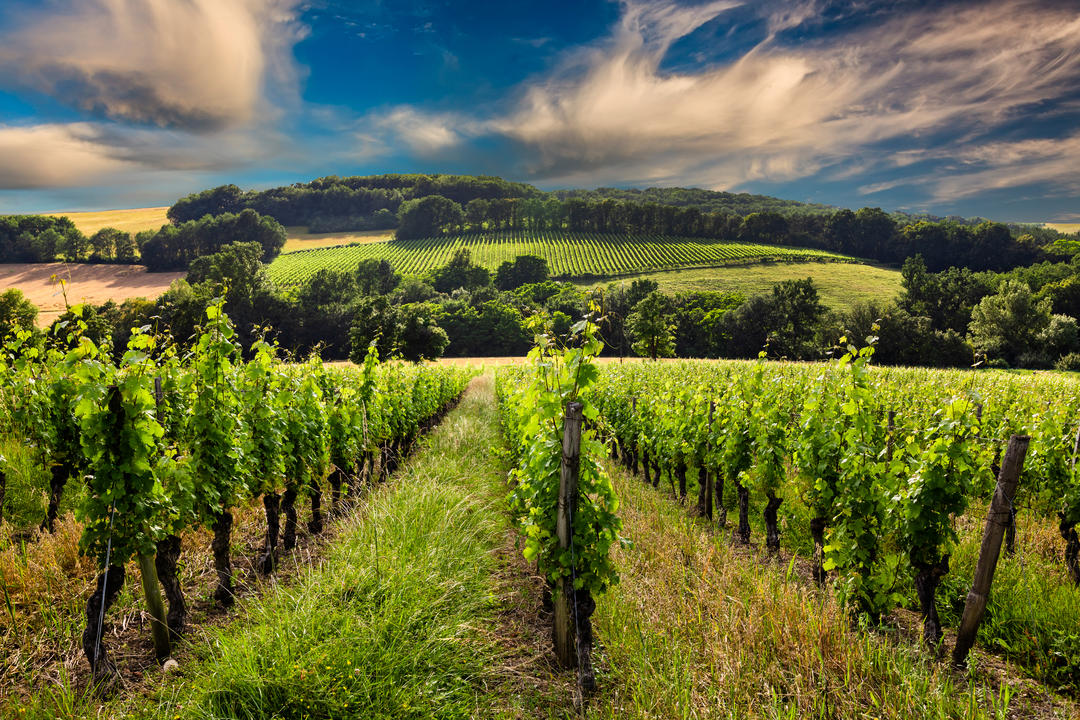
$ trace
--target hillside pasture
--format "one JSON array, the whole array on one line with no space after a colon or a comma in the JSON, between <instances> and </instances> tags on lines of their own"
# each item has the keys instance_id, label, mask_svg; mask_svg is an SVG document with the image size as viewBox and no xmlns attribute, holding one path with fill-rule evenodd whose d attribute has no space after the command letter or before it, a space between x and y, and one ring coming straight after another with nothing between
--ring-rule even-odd
<instances>
[{"instance_id":1,"label":"hillside pasture","mask_svg":"<svg viewBox=\"0 0 1080 720\"><path fill-rule=\"evenodd\" d=\"M1044 223L1044 226L1048 228L1064 234L1070 234L1080 232L1080 223Z\"/></svg>"},{"instance_id":2,"label":"hillside pasture","mask_svg":"<svg viewBox=\"0 0 1080 720\"><path fill-rule=\"evenodd\" d=\"M156 298L176 280L185 276L183 272L148 273L143 266L70 263L31 263L27 264L0 264L0 290L16 288L22 291L32 303L39 308L38 325L43 327L52 323L65 310L64 294L58 281L62 278L66 283L67 302L72 305L84 302L98 304L111 300L118 302L137 297Z\"/></svg>"},{"instance_id":3,"label":"hillside pasture","mask_svg":"<svg viewBox=\"0 0 1080 720\"><path fill-rule=\"evenodd\" d=\"M641 274L621 279L627 283L639 278L656 281L662 291L668 293L712 291L727 292L738 292L746 296L769 292L773 285L782 281L812 278L823 303L834 310L845 310L860 302L872 301L886 302L895 298L902 288L900 271L869 264L812 262L780 263L763 263L736 267L700 268ZM582 287L604 286L608 281L577 282Z\"/></svg>"},{"instance_id":4,"label":"hillside pasture","mask_svg":"<svg viewBox=\"0 0 1080 720\"><path fill-rule=\"evenodd\" d=\"M351 271L364 259L387 259L404 275L418 275L446 264L458 249L469 249L474 261L492 270L520 255L535 255L546 259L552 276L563 278L600 278L689 267L710 267L754 264L766 261L783 262L854 262L853 258L818 250L720 241L701 238L561 232L511 232L393 241L372 242L283 254L268 267L271 278L280 284L289 285L300 283L321 269Z\"/></svg>"}]
</instances>

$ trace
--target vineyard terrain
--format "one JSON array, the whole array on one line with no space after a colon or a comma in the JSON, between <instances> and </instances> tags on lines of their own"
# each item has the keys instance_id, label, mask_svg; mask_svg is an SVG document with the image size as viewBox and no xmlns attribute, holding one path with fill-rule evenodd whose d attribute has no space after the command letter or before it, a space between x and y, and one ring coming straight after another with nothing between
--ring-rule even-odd
<instances>
[{"instance_id":1,"label":"vineyard terrain","mask_svg":"<svg viewBox=\"0 0 1080 720\"><path fill-rule=\"evenodd\" d=\"M351 270L365 259L387 259L403 274L419 274L446 264L457 249L469 249L474 261L491 269L519 255L529 254L544 257L553 276L567 278L588 276L605 277L678 268L741 265L772 261L794 262L812 260L827 262L853 262L853 258L818 250L718 241L699 238L678 238L659 236L622 236L588 233L544 232L489 234L356 244L279 256L268 268L272 279L283 284L298 284L320 269Z\"/></svg>"}]
</instances>

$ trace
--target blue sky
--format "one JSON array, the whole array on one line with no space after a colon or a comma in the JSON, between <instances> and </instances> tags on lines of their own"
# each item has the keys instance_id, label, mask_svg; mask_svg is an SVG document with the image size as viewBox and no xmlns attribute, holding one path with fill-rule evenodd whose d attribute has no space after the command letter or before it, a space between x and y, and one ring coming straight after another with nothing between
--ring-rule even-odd
<instances>
[{"instance_id":1,"label":"blue sky","mask_svg":"<svg viewBox=\"0 0 1080 720\"><path fill-rule=\"evenodd\" d=\"M299 0L7 0L0 8L0 213L166 205L189 192L228 182L254 188L301 181L328 174L423 171L497 174L546 188L679 185L762 193L847 207L869 206L1020 221L1080 221L1080 2L1013 0L921 2L791 0L471 2Z\"/></svg>"}]
</instances>

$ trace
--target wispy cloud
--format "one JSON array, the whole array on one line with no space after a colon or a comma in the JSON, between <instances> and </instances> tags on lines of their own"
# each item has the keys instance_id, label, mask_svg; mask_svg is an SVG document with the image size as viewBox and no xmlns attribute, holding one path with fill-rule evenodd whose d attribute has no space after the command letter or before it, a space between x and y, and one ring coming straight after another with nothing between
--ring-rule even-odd
<instances>
[{"instance_id":1,"label":"wispy cloud","mask_svg":"<svg viewBox=\"0 0 1080 720\"><path fill-rule=\"evenodd\" d=\"M692 5L624 0L622 19L609 38L594 47L576 52L560 70L521 87L510 109L488 115L429 116L417 108L400 108L402 139L414 153L442 156L455 141L467 152L471 141L495 137L516 148L513 157L501 159L503 171L552 182L694 183L729 189L755 180L782 181L811 176L829 167L838 172L857 155L861 167L913 165L919 161L919 151L904 150L895 157L874 157L882 143L950 146L943 155L960 157L995 130L1024 117L1043 103L1080 91L1080 14L1061 5L1021 0L941 5L887 17L878 25L825 33L796 47L783 46L777 35L819 19L819 3L765 3L767 37L743 55L699 71L665 72L662 64L672 47L712 21L721 25L740 3L723 1ZM414 141L417 128L438 125L440 142L427 147ZM938 183L940 197L956 197L959 190L948 183ZM970 181L991 183L990 176L975 176ZM1005 147L986 146L991 155ZM1071 143L1057 147L1071 153Z\"/></svg>"}]
</instances>

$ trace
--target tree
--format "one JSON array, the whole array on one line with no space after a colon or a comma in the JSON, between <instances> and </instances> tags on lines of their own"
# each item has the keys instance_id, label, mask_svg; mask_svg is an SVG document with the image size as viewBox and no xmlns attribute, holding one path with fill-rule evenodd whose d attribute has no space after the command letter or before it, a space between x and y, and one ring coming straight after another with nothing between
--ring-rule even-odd
<instances>
[{"instance_id":1,"label":"tree","mask_svg":"<svg viewBox=\"0 0 1080 720\"><path fill-rule=\"evenodd\" d=\"M137 259L137 246L134 237L129 233L122 233L114 238L116 262L134 264Z\"/></svg>"},{"instance_id":2,"label":"tree","mask_svg":"<svg viewBox=\"0 0 1080 720\"><path fill-rule=\"evenodd\" d=\"M337 303L349 303L358 295L356 282L354 273L323 268L315 272L312 276L302 283L297 293L297 302L302 308L309 307L321 307Z\"/></svg>"},{"instance_id":3,"label":"tree","mask_svg":"<svg viewBox=\"0 0 1080 720\"><path fill-rule=\"evenodd\" d=\"M1027 284L1016 280L1010 280L1003 283L997 293L983 298L974 308L969 329L972 343L977 352L984 353L992 359L1001 359L1010 364L1015 364L1022 354L1036 348L1039 333L1049 326L1051 318L1051 304L1049 298L1037 299Z\"/></svg>"},{"instance_id":4,"label":"tree","mask_svg":"<svg viewBox=\"0 0 1080 720\"><path fill-rule=\"evenodd\" d=\"M825 313L825 307L820 303L818 294L812 279L808 277L803 280L787 280L773 286L772 293L773 311L771 315L774 321L770 335L770 353L795 359L805 359L818 354L815 340L819 324Z\"/></svg>"},{"instance_id":5,"label":"tree","mask_svg":"<svg viewBox=\"0 0 1080 720\"><path fill-rule=\"evenodd\" d=\"M436 236L452 230L460 229L465 219L461 206L454 201L440 195L430 195L402 203L398 211L398 228L396 234L396 239L412 239Z\"/></svg>"},{"instance_id":6,"label":"tree","mask_svg":"<svg viewBox=\"0 0 1080 720\"><path fill-rule=\"evenodd\" d=\"M355 272L357 290L360 294L367 295L377 294L382 295L392 292L401 282L401 276L395 272L390 262L384 259L368 259L360 262Z\"/></svg>"},{"instance_id":7,"label":"tree","mask_svg":"<svg viewBox=\"0 0 1080 720\"><path fill-rule=\"evenodd\" d=\"M788 223L784 217L774 212L761 212L748 214L743 220L742 226L739 231L739 241L746 242L772 244L780 244L786 239L788 232Z\"/></svg>"},{"instance_id":8,"label":"tree","mask_svg":"<svg viewBox=\"0 0 1080 720\"><path fill-rule=\"evenodd\" d=\"M460 247L445 266L435 269L431 274L433 286L437 292L449 293L459 288L470 290L489 285L491 281L490 272L485 268L472 262L470 250Z\"/></svg>"},{"instance_id":9,"label":"tree","mask_svg":"<svg viewBox=\"0 0 1080 720\"><path fill-rule=\"evenodd\" d=\"M374 343L380 357L389 357L397 346L399 333L397 308L390 303L385 295L362 297L355 306L353 321L349 334L351 351L350 358L354 363L362 364L370 346Z\"/></svg>"},{"instance_id":10,"label":"tree","mask_svg":"<svg viewBox=\"0 0 1080 720\"><path fill-rule=\"evenodd\" d=\"M675 326L673 319L675 309L671 298L659 291L653 291L634 306L634 310L627 319L627 330L633 342L632 348L636 354L655 360L659 357L674 357L674 334Z\"/></svg>"},{"instance_id":11,"label":"tree","mask_svg":"<svg viewBox=\"0 0 1080 720\"><path fill-rule=\"evenodd\" d=\"M211 216L238 212L243 209L243 192L238 186L231 184L207 190L188 196L177 201L167 212L167 217L174 223L180 223L200 219L207 215Z\"/></svg>"},{"instance_id":12,"label":"tree","mask_svg":"<svg viewBox=\"0 0 1080 720\"><path fill-rule=\"evenodd\" d=\"M401 306L398 310L398 341L395 349L404 359L415 362L423 360L433 360L441 357L449 342L448 334L438 324L436 320L438 306L430 303L415 303Z\"/></svg>"},{"instance_id":13,"label":"tree","mask_svg":"<svg viewBox=\"0 0 1080 720\"><path fill-rule=\"evenodd\" d=\"M27 299L20 290L13 288L5 291L0 295L0 341L17 330L33 331L38 312L37 307Z\"/></svg>"},{"instance_id":14,"label":"tree","mask_svg":"<svg viewBox=\"0 0 1080 720\"><path fill-rule=\"evenodd\" d=\"M512 290L527 284L543 282L549 278L549 269L545 259L530 255L517 256L513 261L505 261L498 268L495 275L494 283L496 288L503 291Z\"/></svg>"},{"instance_id":15,"label":"tree","mask_svg":"<svg viewBox=\"0 0 1080 720\"><path fill-rule=\"evenodd\" d=\"M96 260L111 260L116 254L117 248L123 243L122 236L130 236L126 233L115 228L107 227L99 230L92 235L89 239L89 244L93 252L92 258Z\"/></svg>"}]
</instances>

